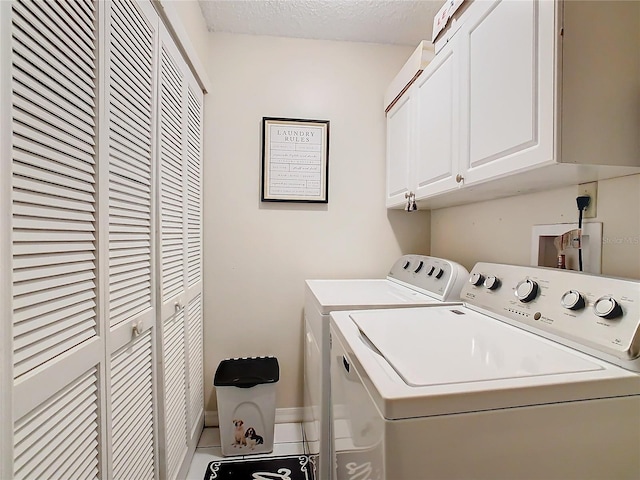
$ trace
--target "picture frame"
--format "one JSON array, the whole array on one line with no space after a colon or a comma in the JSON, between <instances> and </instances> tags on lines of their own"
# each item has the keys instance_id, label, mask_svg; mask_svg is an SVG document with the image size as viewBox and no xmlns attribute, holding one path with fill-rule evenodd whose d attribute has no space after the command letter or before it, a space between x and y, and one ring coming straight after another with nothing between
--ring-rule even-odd
<instances>
[{"instance_id":1,"label":"picture frame","mask_svg":"<svg viewBox=\"0 0 640 480\"><path fill-rule=\"evenodd\" d=\"M262 171L261 202L283 202L328 203L329 121L270 117L262 117Z\"/></svg>"}]
</instances>

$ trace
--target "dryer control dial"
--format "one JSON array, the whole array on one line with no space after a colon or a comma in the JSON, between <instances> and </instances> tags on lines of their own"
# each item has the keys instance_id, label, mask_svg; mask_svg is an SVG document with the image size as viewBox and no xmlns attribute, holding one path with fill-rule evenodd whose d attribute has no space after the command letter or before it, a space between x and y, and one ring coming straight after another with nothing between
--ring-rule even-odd
<instances>
[{"instance_id":1,"label":"dryer control dial","mask_svg":"<svg viewBox=\"0 0 640 480\"><path fill-rule=\"evenodd\" d=\"M531 301L537 297L538 291L538 284L534 281L528 278L521 281L517 284L514 294L521 302L526 303Z\"/></svg>"},{"instance_id":2,"label":"dryer control dial","mask_svg":"<svg viewBox=\"0 0 640 480\"><path fill-rule=\"evenodd\" d=\"M569 290L564 293L561 299L561 303L564 308L571 310L579 310L585 308L585 301L583 295L579 291L575 290Z\"/></svg>"},{"instance_id":3,"label":"dryer control dial","mask_svg":"<svg viewBox=\"0 0 640 480\"><path fill-rule=\"evenodd\" d=\"M436 279L440 279L443 275L444 274L444 270L443 269L438 267L438 268L435 269L435 277Z\"/></svg>"},{"instance_id":4,"label":"dryer control dial","mask_svg":"<svg viewBox=\"0 0 640 480\"><path fill-rule=\"evenodd\" d=\"M483 275L479 273L473 273L470 277L468 282L475 286L479 286L483 283L484 279Z\"/></svg>"},{"instance_id":5,"label":"dryer control dial","mask_svg":"<svg viewBox=\"0 0 640 480\"><path fill-rule=\"evenodd\" d=\"M500 281L496 276L491 275L486 278L483 284L487 289L491 290L495 290L499 288L501 282Z\"/></svg>"},{"instance_id":6,"label":"dryer control dial","mask_svg":"<svg viewBox=\"0 0 640 480\"><path fill-rule=\"evenodd\" d=\"M594 313L598 316L602 318L609 319L613 319L623 315L622 309L616 300L612 296L608 295L604 295L595 302L593 307Z\"/></svg>"}]
</instances>

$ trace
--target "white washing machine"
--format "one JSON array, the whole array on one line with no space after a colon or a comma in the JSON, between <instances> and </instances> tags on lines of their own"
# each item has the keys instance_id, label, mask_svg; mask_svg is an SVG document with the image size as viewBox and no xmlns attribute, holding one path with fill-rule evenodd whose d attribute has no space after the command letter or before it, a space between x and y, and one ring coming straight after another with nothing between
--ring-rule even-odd
<instances>
[{"instance_id":1,"label":"white washing machine","mask_svg":"<svg viewBox=\"0 0 640 480\"><path fill-rule=\"evenodd\" d=\"M333 311L359 309L373 309L460 304L460 291L468 276L468 271L459 264L443 259L418 255L405 255L398 259L391 268L386 279L326 280L307 280L305 298L304 395L304 414L303 425L305 437L311 454L318 455L316 462L317 478L326 480L330 478L331 445L330 420L329 313Z\"/></svg>"},{"instance_id":2,"label":"white washing machine","mask_svg":"<svg viewBox=\"0 0 640 480\"><path fill-rule=\"evenodd\" d=\"M462 291L463 306L340 312L331 313L331 362L333 437L336 459L334 475L337 480L364 478L375 480L470 479L581 479L639 479L640 471L640 282L582 274L565 270L478 263Z\"/></svg>"}]
</instances>

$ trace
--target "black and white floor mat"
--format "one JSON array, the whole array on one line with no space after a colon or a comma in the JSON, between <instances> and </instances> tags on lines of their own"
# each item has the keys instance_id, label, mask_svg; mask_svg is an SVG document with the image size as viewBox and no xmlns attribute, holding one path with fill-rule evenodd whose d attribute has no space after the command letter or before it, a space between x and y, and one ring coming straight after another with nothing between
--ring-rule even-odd
<instances>
[{"instance_id":1,"label":"black and white floor mat","mask_svg":"<svg viewBox=\"0 0 640 480\"><path fill-rule=\"evenodd\" d=\"M210 462L205 473L204 480L315 480L315 457L306 455L295 455L297 456L268 457L253 459L227 459Z\"/></svg>"}]
</instances>

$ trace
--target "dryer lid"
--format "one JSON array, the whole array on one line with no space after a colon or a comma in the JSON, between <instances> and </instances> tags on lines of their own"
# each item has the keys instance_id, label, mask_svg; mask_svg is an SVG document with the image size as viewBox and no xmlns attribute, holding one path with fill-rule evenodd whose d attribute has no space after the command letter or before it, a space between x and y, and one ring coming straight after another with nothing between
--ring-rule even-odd
<instances>
[{"instance_id":1,"label":"dryer lid","mask_svg":"<svg viewBox=\"0 0 640 480\"><path fill-rule=\"evenodd\" d=\"M326 314L338 310L403 307L410 306L425 306L435 304L440 305L444 304L435 298L400 285L385 279L350 279L346 280L306 280L307 290L315 300L322 314Z\"/></svg>"},{"instance_id":2,"label":"dryer lid","mask_svg":"<svg viewBox=\"0 0 640 480\"><path fill-rule=\"evenodd\" d=\"M447 308L419 309L405 309L401 311L354 312L350 316L362 334L393 368L407 385L415 387L501 380L601 370L601 366L582 357L557 347L553 343L512 326L490 318L461 306Z\"/></svg>"}]
</instances>

